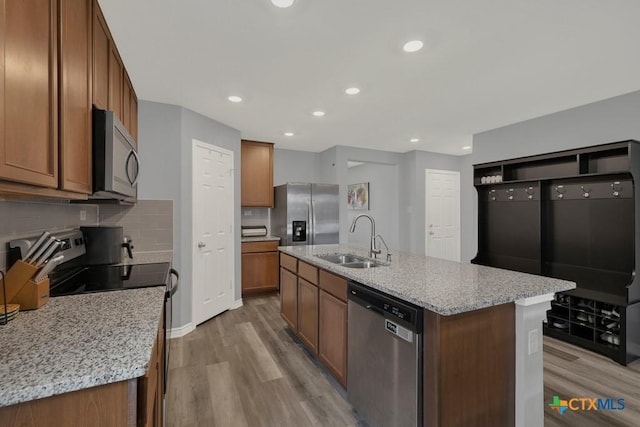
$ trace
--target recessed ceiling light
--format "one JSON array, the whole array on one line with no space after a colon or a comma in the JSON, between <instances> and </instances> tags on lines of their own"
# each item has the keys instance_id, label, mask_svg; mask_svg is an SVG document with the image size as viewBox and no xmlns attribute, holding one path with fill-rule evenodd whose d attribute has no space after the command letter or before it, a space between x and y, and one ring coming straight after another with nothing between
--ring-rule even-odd
<instances>
[{"instance_id":1,"label":"recessed ceiling light","mask_svg":"<svg viewBox=\"0 0 640 427\"><path fill-rule=\"evenodd\" d=\"M465 150L469 150L473 147L469 146L463 146L462 149Z\"/></svg>"},{"instance_id":2,"label":"recessed ceiling light","mask_svg":"<svg viewBox=\"0 0 640 427\"><path fill-rule=\"evenodd\" d=\"M292 132L285 132L284 135L288 137L294 136L294 133Z\"/></svg>"},{"instance_id":3,"label":"recessed ceiling light","mask_svg":"<svg viewBox=\"0 0 640 427\"><path fill-rule=\"evenodd\" d=\"M404 44L403 49L406 52L410 52L410 53L419 51L423 46L423 42L419 40L414 40L408 42Z\"/></svg>"},{"instance_id":4,"label":"recessed ceiling light","mask_svg":"<svg viewBox=\"0 0 640 427\"><path fill-rule=\"evenodd\" d=\"M234 96L229 96L228 99L230 101L236 103L242 102L242 98L238 96L232 95Z\"/></svg>"},{"instance_id":5,"label":"recessed ceiling light","mask_svg":"<svg viewBox=\"0 0 640 427\"><path fill-rule=\"evenodd\" d=\"M280 8L286 8L291 6L294 2L294 0L271 0L272 4Z\"/></svg>"},{"instance_id":6,"label":"recessed ceiling light","mask_svg":"<svg viewBox=\"0 0 640 427\"><path fill-rule=\"evenodd\" d=\"M321 117L325 115L325 112L323 111L314 111L312 114L317 117Z\"/></svg>"},{"instance_id":7,"label":"recessed ceiling light","mask_svg":"<svg viewBox=\"0 0 640 427\"><path fill-rule=\"evenodd\" d=\"M359 93L360 91L360 89L356 87L350 87L345 90L345 93L349 95L355 95Z\"/></svg>"},{"instance_id":8,"label":"recessed ceiling light","mask_svg":"<svg viewBox=\"0 0 640 427\"><path fill-rule=\"evenodd\" d=\"M414 138L410 139L410 142L412 143L416 143L420 141L420 139L418 138Z\"/></svg>"}]
</instances>

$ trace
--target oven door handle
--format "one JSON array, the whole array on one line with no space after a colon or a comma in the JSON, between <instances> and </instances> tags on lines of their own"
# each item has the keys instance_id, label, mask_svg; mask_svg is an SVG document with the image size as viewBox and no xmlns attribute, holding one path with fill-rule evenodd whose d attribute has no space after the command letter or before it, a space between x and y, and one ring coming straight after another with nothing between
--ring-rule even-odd
<instances>
[{"instance_id":1,"label":"oven door handle","mask_svg":"<svg viewBox=\"0 0 640 427\"><path fill-rule=\"evenodd\" d=\"M168 291L168 297L173 296L177 290L179 285L179 275L178 271L171 267L170 271L170 275L175 277L175 283L172 277L171 282L171 287Z\"/></svg>"}]
</instances>

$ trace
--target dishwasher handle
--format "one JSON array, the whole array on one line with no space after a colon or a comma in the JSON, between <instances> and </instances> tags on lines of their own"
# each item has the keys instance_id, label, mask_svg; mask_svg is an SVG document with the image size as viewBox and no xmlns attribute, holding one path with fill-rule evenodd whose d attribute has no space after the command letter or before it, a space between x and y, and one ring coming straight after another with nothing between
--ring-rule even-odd
<instances>
[{"instance_id":1,"label":"dishwasher handle","mask_svg":"<svg viewBox=\"0 0 640 427\"><path fill-rule=\"evenodd\" d=\"M373 311L380 315L384 316L384 311L381 309L375 306L371 305L366 305L365 307L369 310Z\"/></svg>"}]
</instances>

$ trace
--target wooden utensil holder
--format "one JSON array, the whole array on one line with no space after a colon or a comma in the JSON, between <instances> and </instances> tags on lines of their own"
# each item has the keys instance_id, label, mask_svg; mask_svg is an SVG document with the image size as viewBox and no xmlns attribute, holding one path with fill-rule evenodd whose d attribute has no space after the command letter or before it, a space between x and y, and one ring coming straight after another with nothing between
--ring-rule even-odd
<instances>
[{"instance_id":1,"label":"wooden utensil holder","mask_svg":"<svg viewBox=\"0 0 640 427\"><path fill-rule=\"evenodd\" d=\"M43 279L36 283L31 280L38 270L36 266L32 265L20 260L18 260L7 272L5 276L6 284L6 295L8 303L13 303L20 304L21 310L31 310L39 308L48 302L49 296L49 289L50 283L48 278ZM0 304L4 304L4 296L0 292Z\"/></svg>"}]
</instances>

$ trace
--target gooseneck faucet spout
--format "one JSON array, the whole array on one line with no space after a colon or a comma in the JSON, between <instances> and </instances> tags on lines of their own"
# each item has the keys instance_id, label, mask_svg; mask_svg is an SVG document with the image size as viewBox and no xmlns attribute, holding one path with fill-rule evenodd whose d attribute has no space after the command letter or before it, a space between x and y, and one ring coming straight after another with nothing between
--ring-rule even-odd
<instances>
[{"instance_id":1,"label":"gooseneck faucet spout","mask_svg":"<svg viewBox=\"0 0 640 427\"><path fill-rule=\"evenodd\" d=\"M377 254L381 254L382 251L376 247L376 241L375 222L373 218L369 215L365 214L361 214L356 216L353 221L350 227L350 231L351 233L355 232L356 224L358 220L363 217L368 218L371 223L371 233L369 255L370 258L377 258Z\"/></svg>"}]
</instances>

